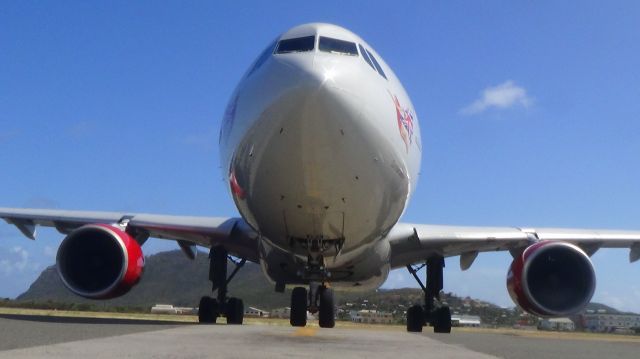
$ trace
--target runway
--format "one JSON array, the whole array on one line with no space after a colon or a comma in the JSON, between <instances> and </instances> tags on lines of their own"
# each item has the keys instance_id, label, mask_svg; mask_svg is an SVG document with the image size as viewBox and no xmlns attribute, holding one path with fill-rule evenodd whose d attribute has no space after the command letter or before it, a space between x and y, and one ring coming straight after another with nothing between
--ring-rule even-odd
<instances>
[{"instance_id":1,"label":"runway","mask_svg":"<svg viewBox=\"0 0 640 359\"><path fill-rule=\"evenodd\" d=\"M440 357L449 358L601 358L605 357L636 358L640 349L640 339L612 336L611 340L603 339L557 339L552 335L543 337L487 332L455 331L449 335L428 333L411 334L392 327L372 327L321 329L316 327L294 328L279 325L257 324L238 326L189 324L173 322L155 322L135 320L84 318L67 318L25 315L4 315L0 316L0 358L104 358L121 357L144 358L203 358L207 357L226 358L280 358L284 356L303 358L388 358L396 355L406 358Z\"/></svg>"}]
</instances>

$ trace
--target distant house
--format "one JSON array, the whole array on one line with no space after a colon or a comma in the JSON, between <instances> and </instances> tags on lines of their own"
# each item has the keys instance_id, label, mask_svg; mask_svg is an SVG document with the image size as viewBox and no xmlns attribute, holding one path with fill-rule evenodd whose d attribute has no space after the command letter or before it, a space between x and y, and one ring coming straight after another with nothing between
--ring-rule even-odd
<instances>
[{"instance_id":1,"label":"distant house","mask_svg":"<svg viewBox=\"0 0 640 359\"><path fill-rule=\"evenodd\" d=\"M457 327L481 327L481 319L479 316L469 315L458 315L454 314L451 318L451 322L452 326Z\"/></svg>"},{"instance_id":2,"label":"distant house","mask_svg":"<svg viewBox=\"0 0 640 359\"><path fill-rule=\"evenodd\" d=\"M177 309L172 306L174 305L162 304L155 304L151 309L151 313L156 314L177 314Z\"/></svg>"},{"instance_id":3,"label":"distant house","mask_svg":"<svg viewBox=\"0 0 640 359\"><path fill-rule=\"evenodd\" d=\"M290 318L290 314L291 308L290 307L286 307L282 308L272 309L269 315L272 318Z\"/></svg>"},{"instance_id":4,"label":"distant house","mask_svg":"<svg viewBox=\"0 0 640 359\"><path fill-rule=\"evenodd\" d=\"M256 318L265 317L269 317L269 313L263 310L257 308L251 307L249 307L245 309L244 314L245 317L258 317Z\"/></svg>"},{"instance_id":5,"label":"distant house","mask_svg":"<svg viewBox=\"0 0 640 359\"><path fill-rule=\"evenodd\" d=\"M287 319L290 318L291 308L289 307L283 307L285 308L280 308L274 309L269 313L269 317L272 318L283 318ZM307 319L310 320L316 319L315 318L311 313L307 312Z\"/></svg>"},{"instance_id":6,"label":"distant house","mask_svg":"<svg viewBox=\"0 0 640 359\"><path fill-rule=\"evenodd\" d=\"M151 314L176 314L174 315L183 314L194 314L198 312L195 308L187 307L175 307L169 304L155 304L151 309Z\"/></svg>"},{"instance_id":7,"label":"distant house","mask_svg":"<svg viewBox=\"0 0 640 359\"><path fill-rule=\"evenodd\" d=\"M362 310L358 311L351 311L350 314L352 322L358 323L379 324L389 324L393 322L393 317L392 313L379 311L375 310Z\"/></svg>"},{"instance_id":8,"label":"distant house","mask_svg":"<svg viewBox=\"0 0 640 359\"><path fill-rule=\"evenodd\" d=\"M597 311L589 311L584 313L579 316L580 325L586 330L597 332L629 332L640 329L640 315L636 314L616 314L608 313L602 309Z\"/></svg>"},{"instance_id":9,"label":"distant house","mask_svg":"<svg viewBox=\"0 0 640 359\"><path fill-rule=\"evenodd\" d=\"M537 330L561 331L575 331L576 325L571 319L567 318L541 318L538 323Z\"/></svg>"}]
</instances>

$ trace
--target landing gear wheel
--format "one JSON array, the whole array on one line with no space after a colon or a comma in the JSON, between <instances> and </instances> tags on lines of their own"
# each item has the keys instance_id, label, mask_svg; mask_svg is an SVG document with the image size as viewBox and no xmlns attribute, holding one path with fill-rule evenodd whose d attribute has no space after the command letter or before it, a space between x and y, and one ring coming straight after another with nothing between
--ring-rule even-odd
<instances>
[{"instance_id":1,"label":"landing gear wheel","mask_svg":"<svg viewBox=\"0 0 640 359\"><path fill-rule=\"evenodd\" d=\"M297 287L293 289L291 299L290 324L295 327L302 327L306 326L307 322L307 292L305 288L301 287Z\"/></svg>"},{"instance_id":2,"label":"landing gear wheel","mask_svg":"<svg viewBox=\"0 0 640 359\"><path fill-rule=\"evenodd\" d=\"M200 301L198 313L199 323L206 324L212 324L216 323L216 320L218 316L218 303L216 299L207 296L203 296Z\"/></svg>"},{"instance_id":3,"label":"landing gear wheel","mask_svg":"<svg viewBox=\"0 0 640 359\"><path fill-rule=\"evenodd\" d=\"M335 325L335 314L334 297L333 290L324 286L320 288L319 295L319 326L322 328L333 328Z\"/></svg>"},{"instance_id":4,"label":"landing gear wheel","mask_svg":"<svg viewBox=\"0 0 640 359\"><path fill-rule=\"evenodd\" d=\"M243 324L243 319L244 311L243 300L236 298L229 298L226 307L226 312L227 324L239 324L239 325Z\"/></svg>"},{"instance_id":5,"label":"landing gear wheel","mask_svg":"<svg viewBox=\"0 0 640 359\"><path fill-rule=\"evenodd\" d=\"M409 308L407 312L407 332L421 332L424 324L424 311L421 305L414 305Z\"/></svg>"},{"instance_id":6,"label":"landing gear wheel","mask_svg":"<svg viewBox=\"0 0 640 359\"><path fill-rule=\"evenodd\" d=\"M451 333L451 318L450 307L444 306L435 310L433 314L434 318L434 322L433 324L435 333Z\"/></svg>"},{"instance_id":7,"label":"landing gear wheel","mask_svg":"<svg viewBox=\"0 0 640 359\"><path fill-rule=\"evenodd\" d=\"M202 297L198 314L200 323L215 323L219 314L224 314L226 317L227 324L243 324L244 309L243 302L239 298L227 298L228 289L228 285L242 266L246 263L246 259L235 260L229 256L227 249L223 246L215 246L210 249L209 258L209 279L212 284L212 292L217 292L217 298ZM227 276L227 267L230 262L234 264L236 268Z\"/></svg>"},{"instance_id":8,"label":"landing gear wheel","mask_svg":"<svg viewBox=\"0 0 640 359\"><path fill-rule=\"evenodd\" d=\"M420 286L424 294L424 305L420 306L416 305L410 308L407 313L407 331L412 332L421 332L423 327L427 323L434 328L435 333L451 333L451 313L449 307L445 305L440 298L440 293L444 286L444 281L443 270L445 266L445 261L443 256L434 256L426 259L424 264L416 266L410 265L406 266L408 270L416 280ZM417 272L421 269L426 267L426 282L424 285Z\"/></svg>"}]
</instances>

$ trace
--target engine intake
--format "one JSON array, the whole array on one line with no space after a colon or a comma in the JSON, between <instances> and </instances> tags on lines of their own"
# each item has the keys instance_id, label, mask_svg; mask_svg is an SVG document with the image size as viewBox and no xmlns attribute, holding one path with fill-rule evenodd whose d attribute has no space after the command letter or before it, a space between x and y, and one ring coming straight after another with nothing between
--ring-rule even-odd
<instances>
[{"instance_id":1,"label":"engine intake","mask_svg":"<svg viewBox=\"0 0 640 359\"><path fill-rule=\"evenodd\" d=\"M554 317L566 316L578 312L586 306L592 298L595 288L595 271L588 255L578 247L570 243L543 241L527 247L520 256L514 259L509 270L507 278L507 287L512 300L524 310L528 312L539 316Z\"/></svg>"},{"instance_id":2,"label":"engine intake","mask_svg":"<svg viewBox=\"0 0 640 359\"><path fill-rule=\"evenodd\" d=\"M132 287L138 283L144 269L144 258L139 244L128 234L117 227L103 224L92 224L83 226L75 230L67 236L59 247L56 260L58 272L65 286L74 293L80 296L93 299L105 299L117 297L126 294Z\"/></svg>"}]
</instances>

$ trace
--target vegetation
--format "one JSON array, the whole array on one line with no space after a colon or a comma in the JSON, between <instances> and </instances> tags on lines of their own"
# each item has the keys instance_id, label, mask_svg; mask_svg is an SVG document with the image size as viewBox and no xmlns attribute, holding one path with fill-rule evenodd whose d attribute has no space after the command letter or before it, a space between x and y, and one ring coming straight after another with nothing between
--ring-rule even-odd
<instances>
[{"instance_id":1,"label":"vegetation","mask_svg":"<svg viewBox=\"0 0 640 359\"><path fill-rule=\"evenodd\" d=\"M50 310L80 311L101 312L133 313L148 312L150 308L137 306L104 306L97 302L95 303L78 303L64 302L42 301L15 301L8 298L0 300L0 307L13 308L39 309Z\"/></svg>"}]
</instances>

